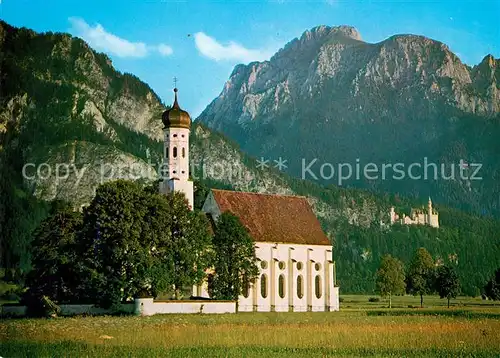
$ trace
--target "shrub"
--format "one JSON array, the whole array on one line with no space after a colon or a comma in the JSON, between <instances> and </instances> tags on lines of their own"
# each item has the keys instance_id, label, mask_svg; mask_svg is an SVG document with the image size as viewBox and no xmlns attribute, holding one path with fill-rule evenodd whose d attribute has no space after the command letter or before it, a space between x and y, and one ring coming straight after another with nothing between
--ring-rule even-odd
<instances>
[{"instance_id":1,"label":"shrub","mask_svg":"<svg viewBox=\"0 0 500 358\"><path fill-rule=\"evenodd\" d=\"M343 297L339 297L339 301L340 303L344 302L344 298Z\"/></svg>"},{"instance_id":2,"label":"shrub","mask_svg":"<svg viewBox=\"0 0 500 358\"><path fill-rule=\"evenodd\" d=\"M380 298L376 297L371 297L367 300L370 302L380 302Z\"/></svg>"}]
</instances>

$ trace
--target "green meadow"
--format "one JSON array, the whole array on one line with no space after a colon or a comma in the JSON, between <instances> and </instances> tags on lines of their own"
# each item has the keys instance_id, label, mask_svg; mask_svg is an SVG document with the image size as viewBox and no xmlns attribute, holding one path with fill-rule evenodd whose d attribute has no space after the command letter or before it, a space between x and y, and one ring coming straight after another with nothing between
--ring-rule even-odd
<instances>
[{"instance_id":1,"label":"green meadow","mask_svg":"<svg viewBox=\"0 0 500 358\"><path fill-rule=\"evenodd\" d=\"M386 301L368 302L369 296L347 296L343 295L340 312L296 313L241 313L230 315L159 315L148 317L123 316L74 317L43 319L5 319L0 322L1 357L321 357L330 356L353 357L367 356L378 357L496 357L500 355L500 305L479 299L461 298L453 301L453 306L448 309L445 301L435 297L424 297L425 308L412 308L419 305L419 298L407 296L393 298L395 308L388 310Z\"/></svg>"}]
</instances>

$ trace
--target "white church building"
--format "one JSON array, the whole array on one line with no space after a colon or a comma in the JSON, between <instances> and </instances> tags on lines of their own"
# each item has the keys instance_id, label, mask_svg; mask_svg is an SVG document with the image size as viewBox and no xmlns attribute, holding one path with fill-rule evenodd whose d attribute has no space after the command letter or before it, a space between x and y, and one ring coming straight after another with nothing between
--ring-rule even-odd
<instances>
[{"instance_id":1,"label":"white church building","mask_svg":"<svg viewBox=\"0 0 500 358\"><path fill-rule=\"evenodd\" d=\"M221 213L228 211L237 216L249 232L254 241L259 270L258 278L246 288L238 301L238 311L280 312L331 311L339 311L339 289L335 284L335 266L332 256L332 245L323 231L317 218L305 197L264 194L212 189L207 197L202 210L216 222ZM177 89L174 89L175 99L172 108L164 112L162 118L164 126L164 170L160 184L160 192L165 193L176 191L184 193L191 208L194 204L193 183L189 177L189 137L191 122L189 114L180 108L177 99ZM193 295L208 297L207 283L193 288Z\"/></svg>"}]
</instances>

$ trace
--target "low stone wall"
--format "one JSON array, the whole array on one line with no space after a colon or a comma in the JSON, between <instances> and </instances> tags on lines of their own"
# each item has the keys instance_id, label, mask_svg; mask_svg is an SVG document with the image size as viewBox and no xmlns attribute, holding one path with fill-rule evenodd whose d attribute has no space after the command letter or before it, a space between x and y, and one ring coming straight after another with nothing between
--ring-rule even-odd
<instances>
[{"instance_id":1,"label":"low stone wall","mask_svg":"<svg viewBox=\"0 0 500 358\"><path fill-rule=\"evenodd\" d=\"M62 316L85 315L109 315L115 313L115 312L109 309L100 308L92 304L63 304L59 306L61 310L60 315ZM14 317L22 317L26 316L27 312L27 307L18 305L3 305L0 312L1 316ZM135 307L134 302L129 303L121 304L121 311L124 313L134 313Z\"/></svg>"},{"instance_id":2,"label":"low stone wall","mask_svg":"<svg viewBox=\"0 0 500 358\"><path fill-rule=\"evenodd\" d=\"M196 314L194 313L209 314L236 313L236 301L155 301L151 298L135 299L135 313L139 315L146 316L157 314Z\"/></svg>"},{"instance_id":3,"label":"low stone wall","mask_svg":"<svg viewBox=\"0 0 500 358\"><path fill-rule=\"evenodd\" d=\"M13 317L21 317L25 316L27 312L27 307L25 306L11 305L2 305L1 308L1 314L2 316Z\"/></svg>"},{"instance_id":4,"label":"low stone wall","mask_svg":"<svg viewBox=\"0 0 500 358\"><path fill-rule=\"evenodd\" d=\"M151 298L144 298L142 299L137 299L133 302L127 303L121 305L121 311L125 313L133 313L137 315L148 316L156 314L192 314L196 313L209 314L236 313L236 301L155 301ZM91 315L109 315L115 313L111 310L98 307L91 304L63 304L59 306L61 310L60 315L65 316L80 315L84 314ZM27 306L11 305L3 305L0 312L1 316L14 317L22 317L26 316L27 310Z\"/></svg>"}]
</instances>

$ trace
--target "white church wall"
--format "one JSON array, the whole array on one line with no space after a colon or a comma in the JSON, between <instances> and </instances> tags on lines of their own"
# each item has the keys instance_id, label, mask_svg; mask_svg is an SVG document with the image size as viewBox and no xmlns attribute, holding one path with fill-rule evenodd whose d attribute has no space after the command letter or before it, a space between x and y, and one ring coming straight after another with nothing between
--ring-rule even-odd
<instances>
[{"instance_id":1,"label":"white church wall","mask_svg":"<svg viewBox=\"0 0 500 358\"><path fill-rule=\"evenodd\" d=\"M236 313L236 301L155 301L151 298L147 298L143 299L137 299L135 313L144 316L148 316L158 314L194 314L198 313L205 314L213 314Z\"/></svg>"},{"instance_id":2,"label":"white church wall","mask_svg":"<svg viewBox=\"0 0 500 358\"><path fill-rule=\"evenodd\" d=\"M202 208L202 212L210 214L215 221L217 220L221 213L216 201L213 195L212 191L210 191L206 199Z\"/></svg>"},{"instance_id":3,"label":"white church wall","mask_svg":"<svg viewBox=\"0 0 500 358\"><path fill-rule=\"evenodd\" d=\"M278 244L263 242L256 242L256 255L259 261L259 274L256 280L249 290L249 297L239 296L238 311L253 311L266 312L270 311L283 312L293 311L300 312L311 310L316 311L338 310L338 291L333 284L333 264L331 260L331 246L308 245ZM266 292L263 298L262 291L263 287L262 280L264 276L266 281ZM298 282L302 284L301 291L297 290ZM320 284L316 290L316 283ZM298 297L300 292L303 297Z\"/></svg>"}]
</instances>

